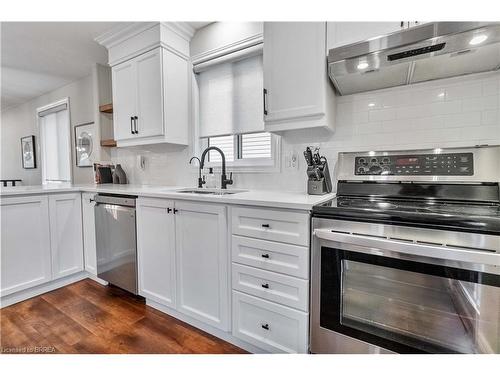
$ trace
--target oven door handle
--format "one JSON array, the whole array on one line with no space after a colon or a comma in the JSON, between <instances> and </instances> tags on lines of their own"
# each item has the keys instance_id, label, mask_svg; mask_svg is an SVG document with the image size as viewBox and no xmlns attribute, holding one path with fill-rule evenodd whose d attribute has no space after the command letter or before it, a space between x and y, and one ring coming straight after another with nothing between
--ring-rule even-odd
<instances>
[{"instance_id":1,"label":"oven door handle","mask_svg":"<svg viewBox=\"0 0 500 375\"><path fill-rule=\"evenodd\" d=\"M500 266L500 253L489 250L476 249L472 248L463 249L458 247L444 246L429 244L415 243L386 238L355 234L336 232L329 229L314 229L314 236L322 240L331 241L359 246L371 249L371 253L377 255L377 250L385 250L412 255L471 263L496 266Z\"/></svg>"}]
</instances>

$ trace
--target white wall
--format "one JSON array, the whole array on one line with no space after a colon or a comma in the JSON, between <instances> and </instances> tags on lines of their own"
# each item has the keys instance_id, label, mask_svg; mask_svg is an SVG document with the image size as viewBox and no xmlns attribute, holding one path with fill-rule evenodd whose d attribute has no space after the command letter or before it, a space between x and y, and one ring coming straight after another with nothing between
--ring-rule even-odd
<instances>
[{"instance_id":1,"label":"white wall","mask_svg":"<svg viewBox=\"0 0 500 375\"><path fill-rule=\"evenodd\" d=\"M2 179L22 179L24 185L32 185L41 184L40 148L39 141L39 134L36 113L36 109L69 96L70 106L71 134L72 138L71 146L73 155L72 157L73 183L89 183L93 181L93 173L92 168L80 168L75 166L74 143L74 126L84 123L94 121L94 110L92 76L89 76L38 97L17 107L10 108L1 113L0 140L1 152L0 175ZM34 135L37 143L37 169L22 169L20 138L29 135Z\"/></svg>"},{"instance_id":2,"label":"white wall","mask_svg":"<svg viewBox=\"0 0 500 375\"><path fill-rule=\"evenodd\" d=\"M479 144L500 144L500 73L494 72L430 82L346 96L337 98L336 128L334 133L320 130L292 131L284 133L282 139L282 169L280 173L260 173L234 174L234 187L243 188L270 189L297 191L306 191L305 162L301 154L307 145L318 145L333 167L339 151L386 150L471 146ZM197 169L188 165L192 146L188 148L176 148L171 146L113 149L111 155L113 161L122 163L132 183L196 186ZM293 152L299 155L299 169L295 170L285 168L286 156ZM136 166L137 155L145 155L148 162L147 170L141 171Z\"/></svg>"}]
</instances>

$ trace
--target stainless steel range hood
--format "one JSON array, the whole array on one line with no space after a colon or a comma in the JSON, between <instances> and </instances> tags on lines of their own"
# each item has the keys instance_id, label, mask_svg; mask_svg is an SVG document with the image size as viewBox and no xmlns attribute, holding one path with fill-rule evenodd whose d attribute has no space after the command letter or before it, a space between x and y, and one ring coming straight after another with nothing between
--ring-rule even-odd
<instances>
[{"instance_id":1,"label":"stainless steel range hood","mask_svg":"<svg viewBox=\"0 0 500 375\"><path fill-rule=\"evenodd\" d=\"M500 69L500 23L472 22L434 22L397 32L329 50L328 59L328 73L341 96L361 92L468 74Z\"/></svg>"}]
</instances>

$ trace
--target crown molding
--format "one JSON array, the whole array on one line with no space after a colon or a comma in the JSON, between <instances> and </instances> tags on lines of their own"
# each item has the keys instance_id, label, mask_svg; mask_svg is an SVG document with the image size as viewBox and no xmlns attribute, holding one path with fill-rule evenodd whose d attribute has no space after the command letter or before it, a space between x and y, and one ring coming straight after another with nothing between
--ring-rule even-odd
<instances>
[{"instance_id":1,"label":"crown molding","mask_svg":"<svg viewBox=\"0 0 500 375\"><path fill-rule=\"evenodd\" d=\"M189 42L191 40L195 33L195 29L187 23L185 22L161 22L161 25L167 28L181 37Z\"/></svg>"},{"instance_id":2,"label":"crown molding","mask_svg":"<svg viewBox=\"0 0 500 375\"><path fill-rule=\"evenodd\" d=\"M120 25L113 28L95 38L94 40L108 49L152 27L158 24L158 22L134 22L126 26Z\"/></svg>"},{"instance_id":3,"label":"crown molding","mask_svg":"<svg viewBox=\"0 0 500 375\"><path fill-rule=\"evenodd\" d=\"M244 39L210 50L201 53L191 57L191 61L193 65L199 64L231 53L263 43L263 34L259 33Z\"/></svg>"}]
</instances>

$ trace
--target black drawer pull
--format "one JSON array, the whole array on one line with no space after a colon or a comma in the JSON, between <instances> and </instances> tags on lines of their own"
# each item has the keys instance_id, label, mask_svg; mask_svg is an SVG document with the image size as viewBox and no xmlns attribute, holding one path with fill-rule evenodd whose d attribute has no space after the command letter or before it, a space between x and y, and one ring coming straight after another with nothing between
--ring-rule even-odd
<instances>
[{"instance_id":1,"label":"black drawer pull","mask_svg":"<svg viewBox=\"0 0 500 375\"><path fill-rule=\"evenodd\" d=\"M270 284L266 283L261 285L263 287L261 288L269 289L269 285Z\"/></svg>"},{"instance_id":2,"label":"black drawer pull","mask_svg":"<svg viewBox=\"0 0 500 375\"><path fill-rule=\"evenodd\" d=\"M266 324L262 324L261 327L266 330L269 330L269 326L266 322Z\"/></svg>"},{"instance_id":3,"label":"black drawer pull","mask_svg":"<svg viewBox=\"0 0 500 375\"><path fill-rule=\"evenodd\" d=\"M167 208L167 213L168 213L172 212L172 208Z\"/></svg>"},{"instance_id":4,"label":"black drawer pull","mask_svg":"<svg viewBox=\"0 0 500 375\"><path fill-rule=\"evenodd\" d=\"M264 228L270 228L270 225L268 224L262 224L261 226Z\"/></svg>"},{"instance_id":5,"label":"black drawer pull","mask_svg":"<svg viewBox=\"0 0 500 375\"><path fill-rule=\"evenodd\" d=\"M269 254L261 254L261 257L264 258L269 259L270 258Z\"/></svg>"}]
</instances>

